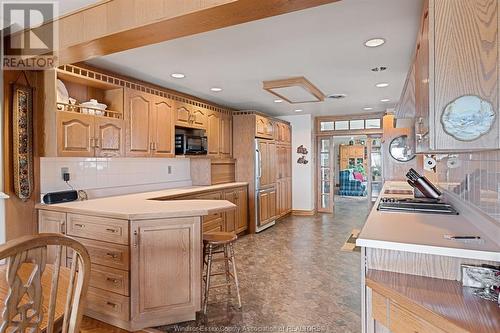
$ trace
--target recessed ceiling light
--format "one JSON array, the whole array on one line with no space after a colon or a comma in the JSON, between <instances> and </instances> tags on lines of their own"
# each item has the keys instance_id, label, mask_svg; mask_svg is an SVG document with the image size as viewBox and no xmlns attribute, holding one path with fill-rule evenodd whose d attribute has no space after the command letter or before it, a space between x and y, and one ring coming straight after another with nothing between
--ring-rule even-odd
<instances>
[{"instance_id":1,"label":"recessed ceiling light","mask_svg":"<svg viewBox=\"0 0 500 333\"><path fill-rule=\"evenodd\" d=\"M301 112L304 110L300 109L296 109L295 112Z\"/></svg>"},{"instance_id":2,"label":"recessed ceiling light","mask_svg":"<svg viewBox=\"0 0 500 333\"><path fill-rule=\"evenodd\" d=\"M364 107L363 110L368 111L373 110L373 108L371 107Z\"/></svg>"},{"instance_id":3,"label":"recessed ceiling light","mask_svg":"<svg viewBox=\"0 0 500 333\"><path fill-rule=\"evenodd\" d=\"M185 75L181 73L173 73L172 72L171 77L178 79L186 78L185 77Z\"/></svg>"},{"instance_id":4,"label":"recessed ceiling light","mask_svg":"<svg viewBox=\"0 0 500 333\"><path fill-rule=\"evenodd\" d=\"M222 88L218 87L213 87L209 89L213 92L221 92L222 90Z\"/></svg>"},{"instance_id":5,"label":"recessed ceiling light","mask_svg":"<svg viewBox=\"0 0 500 333\"><path fill-rule=\"evenodd\" d=\"M378 82L375 86L379 88L381 88L388 87L389 85L389 83L383 82L379 83Z\"/></svg>"},{"instance_id":6,"label":"recessed ceiling light","mask_svg":"<svg viewBox=\"0 0 500 333\"><path fill-rule=\"evenodd\" d=\"M284 101L281 99L276 99L275 98L274 103L281 103Z\"/></svg>"},{"instance_id":7,"label":"recessed ceiling light","mask_svg":"<svg viewBox=\"0 0 500 333\"><path fill-rule=\"evenodd\" d=\"M388 102L391 100L387 98L386 99L382 99L379 101L384 102Z\"/></svg>"},{"instance_id":8,"label":"recessed ceiling light","mask_svg":"<svg viewBox=\"0 0 500 333\"><path fill-rule=\"evenodd\" d=\"M383 45L385 43L385 39L381 38L373 38L368 40L363 44L367 47L373 48L376 47Z\"/></svg>"}]
</instances>

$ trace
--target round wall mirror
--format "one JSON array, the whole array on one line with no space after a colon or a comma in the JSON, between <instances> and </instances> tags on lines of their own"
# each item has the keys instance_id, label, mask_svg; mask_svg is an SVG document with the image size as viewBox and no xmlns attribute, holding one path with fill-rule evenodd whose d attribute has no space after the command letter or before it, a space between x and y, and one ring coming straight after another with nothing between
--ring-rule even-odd
<instances>
[{"instance_id":1,"label":"round wall mirror","mask_svg":"<svg viewBox=\"0 0 500 333\"><path fill-rule=\"evenodd\" d=\"M406 135L401 135L401 136L394 138L391 142L389 146L389 151L391 156L396 160L402 162L407 162L413 159L415 155L412 148L409 143L408 136Z\"/></svg>"}]
</instances>

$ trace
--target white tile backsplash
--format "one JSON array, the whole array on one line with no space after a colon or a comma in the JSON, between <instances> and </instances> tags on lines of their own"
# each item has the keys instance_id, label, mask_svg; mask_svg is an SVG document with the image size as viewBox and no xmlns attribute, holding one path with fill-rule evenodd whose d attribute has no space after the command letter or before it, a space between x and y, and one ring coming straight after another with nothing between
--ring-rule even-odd
<instances>
[{"instance_id":1,"label":"white tile backsplash","mask_svg":"<svg viewBox=\"0 0 500 333\"><path fill-rule=\"evenodd\" d=\"M190 160L186 158L164 158L160 159L146 158L72 158L46 157L41 159L41 189L42 195L49 192L67 190L68 186L62 179L61 169L65 167L69 168L71 178L69 183L76 189L88 191L89 197L98 197L130 193L191 185L190 168ZM167 173L170 165L171 173Z\"/></svg>"}]
</instances>

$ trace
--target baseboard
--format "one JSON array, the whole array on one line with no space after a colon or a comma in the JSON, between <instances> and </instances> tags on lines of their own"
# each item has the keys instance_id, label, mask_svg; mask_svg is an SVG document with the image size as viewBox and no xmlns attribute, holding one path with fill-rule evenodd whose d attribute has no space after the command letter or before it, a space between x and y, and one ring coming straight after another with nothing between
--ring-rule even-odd
<instances>
[{"instance_id":1,"label":"baseboard","mask_svg":"<svg viewBox=\"0 0 500 333\"><path fill-rule=\"evenodd\" d=\"M295 216L314 216L316 213L316 209L311 209L313 210L292 210L292 215Z\"/></svg>"}]
</instances>

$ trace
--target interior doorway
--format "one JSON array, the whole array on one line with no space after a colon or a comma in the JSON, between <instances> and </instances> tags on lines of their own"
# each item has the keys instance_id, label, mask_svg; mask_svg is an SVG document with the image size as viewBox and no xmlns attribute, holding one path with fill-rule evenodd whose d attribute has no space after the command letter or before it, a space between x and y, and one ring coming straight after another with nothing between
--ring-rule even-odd
<instances>
[{"instance_id":1,"label":"interior doorway","mask_svg":"<svg viewBox=\"0 0 500 333\"><path fill-rule=\"evenodd\" d=\"M336 201L355 200L372 200L378 196L382 182L381 136L377 135L370 135L332 136L317 136L318 163L317 172L317 202L318 212L333 213Z\"/></svg>"}]
</instances>

